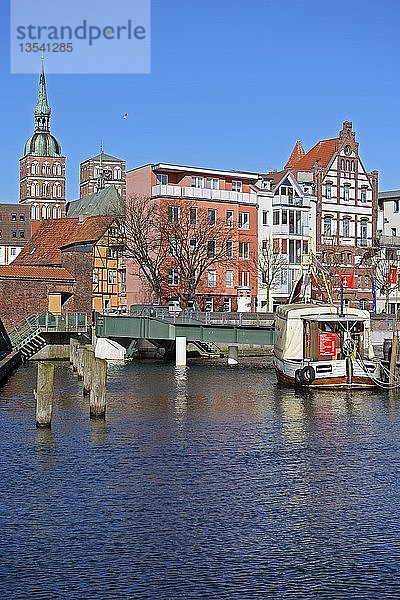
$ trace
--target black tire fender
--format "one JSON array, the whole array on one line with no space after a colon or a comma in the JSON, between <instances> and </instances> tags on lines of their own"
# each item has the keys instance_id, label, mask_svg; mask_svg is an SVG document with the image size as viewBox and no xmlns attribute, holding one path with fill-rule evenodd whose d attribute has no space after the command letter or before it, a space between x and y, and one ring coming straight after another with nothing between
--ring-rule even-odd
<instances>
[{"instance_id":1,"label":"black tire fender","mask_svg":"<svg viewBox=\"0 0 400 600\"><path fill-rule=\"evenodd\" d=\"M314 369L310 364L302 369L302 378L304 385L309 385L314 381L316 374Z\"/></svg>"},{"instance_id":2,"label":"black tire fender","mask_svg":"<svg viewBox=\"0 0 400 600\"><path fill-rule=\"evenodd\" d=\"M294 379L295 377L295 383L298 385L304 385L303 377L303 373L302 369L297 369L295 372Z\"/></svg>"}]
</instances>

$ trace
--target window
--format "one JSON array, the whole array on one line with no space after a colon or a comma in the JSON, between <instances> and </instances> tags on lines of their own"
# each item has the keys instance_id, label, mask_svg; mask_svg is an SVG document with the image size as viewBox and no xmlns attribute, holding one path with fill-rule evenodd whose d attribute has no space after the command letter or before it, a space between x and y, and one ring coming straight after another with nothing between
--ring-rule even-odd
<instances>
[{"instance_id":1,"label":"window","mask_svg":"<svg viewBox=\"0 0 400 600\"><path fill-rule=\"evenodd\" d=\"M216 287L216 271L214 270L208 270L207 273L207 281L208 287Z\"/></svg>"},{"instance_id":2,"label":"window","mask_svg":"<svg viewBox=\"0 0 400 600\"><path fill-rule=\"evenodd\" d=\"M367 238L367 233L368 221L364 220L361 220L360 223L360 239L365 242L366 242Z\"/></svg>"},{"instance_id":3,"label":"window","mask_svg":"<svg viewBox=\"0 0 400 600\"><path fill-rule=\"evenodd\" d=\"M194 254L196 250L197 246L197 240L195 238L191 238L189 244L190 254Z\"/></svg>"},{"instance_id":4,"label":"window","mask_svg":"<svg viewBox=\"0 0 400 600\"><path fill-rule=\"evenodd\" d=\"M342 234L343 232L343 237L348 238L350 235L350 218L346 217L344 219L343 217L342 230L343 228Z\"/></svg>"},{"instance_id":5,"label":"window","mask_svg":"<svg viewBox=\"0 0 400 600\"><path fill-rule=\"evenodd\" d=\"M199 176L192 176L191 181L191 186L193 187L202 188L203 186L203 177Z\"/></svg>"},{"instance_id":6,"label":"window","mask_svg":"<svg viewBox=\"0 0 400 600\"><path fill-rule=\"evenodd\" d=\"M16 256L16 250L18 250L14 247L13 246L10 250L10 255L12 256Z\"/></svg>"},{"instance_id":7,"label":"window","mask_svg":"<svg viewBox=\"0 0 400 600\"><path fill-rule=\"evenodd\" d=\"M39 166L37 162L33 162L31 168L31 173L34 175L39 174Z\"/></svg>"},{"instance_id":8,"label":"window","mask_svg":"<svg viewBox=\"0 0 400 600\"><path fill-rule=\"evenodd\" d=\"M115 285L117 282L117 271L115 270L109 270L108 273L108 284L111 285Z\"/></svg>"},{"instance_id":9,"label":"window","mask_svg":"<svg viewBox=\"0 0 400 600\"><path fill-rule=\"evenodd\" d=\"M242 183L241 181L233 180L232 183L232 191L241 192L242 190Z\"/></svg>"},{"instance_id":10,"label":"window","mask_svg":"<svg viewBox=\"0 0 400 600\"><path fill-rule=\"evenodd\" d=\"M361 202L366 202L367 200L367 189L365 188L361 188L360 194L360 198ZM394 212L398 212L399 201L397 201L397 211Z\"/></svg>"},{"instance_id":11,"label":"window","mask_svg":"<svg viewBox=\"0 0 400 600\"><path fill-rule=\"evenodd\" d=\"M239 212L239 229L249 229L249 213Z\"/></svg>"},{"instance_id":12,"label":"window","mask_svg":"<svg viewBox=\"0 0 400 600\"><path fill-rule=\"evenodd\" d=\"M219 179L215 178L207 178L206 183L206 187L209 189L219 189Z\"/></svg>"},{"instance_id":13,"label":"window","mask_svg":"<svg viewBox=\"0 0 400 600\"><path fill-rule=\"evenodd\" d=\"M112 247L108 247L107 252L107 254L108 258L113 259L117 259L118 257L118 251L117 249Z\"/></svg>"},{"instance_id":14,"label":"window","mask_svg":"<svg viewBox=\"0 0 400 600\"><path fill-rule=\"evenodd\" d=\"M250 274L247 270L246 272L240 272L239 277L240 286L250 286Z\"/></svg>"},{"instance_id":15,"label":"window","mask_svg":"<svg viewBox=\"0 0 400 600\"><path fill-rule=\"evenodd\" d=\"M99 279L98 273L97 271L93 271L93 283L96 284L98 283Z\"/></svg>"},{"instance_id":16,"label":"window","mask_svg":"<svg viewBox=\"0 0 400 600\"><path fill-rule=\"evenodd\" d=\"M226 212L226 225L229 227L233 227L234 212L230 210L229 210L227 211Z\"/></svg>"},{"instance_id":17,"label":"window","mask_svg":"<svg viewBox=\"0 0 400 600\"><path fill-rule=\"evenodd\" d=\"M61 174L61 165L59 163L55 163L53 166L53 175L60 176Z\"/></svg>"},{"instance_id":18,"label":"window","mask_svg":"<svg viewBox=\"0 0 400 600\"><path fill-rule=\"evenodd\" d=\"M248 259L249 257L249 242L240 242L239 245L239 258L244 259Z\"/></svg>"},{"instance_id":19,"label":"window","mask_svg":"<svg viewBox=\"0 0 400 600\"><path fill-rule=\"evenodd\" d=\"M22 239L26 238L25 237L25 232L21 230L19 233L19 237Z\"/></svg>"},{"instance_id":20,"label":"window","mask_svg":"<svg viewBox=\"0 0 400 600\"><path fill-rule=\"evenodd\" d=\"M118 180L122 178L122 171L120 167L115 167L113 171L113 176L114 180Z\"/></svg>"},{"instance_id":21,"label":"window","mask_svg":"<svg viewBox=\"0 0 400 600\"><path fill-rule=\"evenodd\" d=\"M393 212L399 212L399 200L397 199L398 200L394 200L393 205L394 203Z\"/></svg>"},{"instance_id":22,"label":"window","mask_svg":"<svg viewBox=\"0 0 400 600\"><path fill-rule=\"evenodd\" d=\"M181 249L181 243L179 239L171 239L169 243L170 251L170 253L171 255L176 257L180 255Z\"/></svg>"},{"instance_id":23,"label":"window","mask_svg":"<svg viewBox=\"0 0 400 600\"><path fill-rule=\"evenodd\" d=\"M282 210L282 224L287 224L287 215L288 211L286 210Z\"/></svg>"},{"instance_id":24,"label":"window","mask_svg":"<svg viewBox=\"0 0 400 600\"><path fill-rule=\"evenodd\" d=\"M156 177L157 184L162 185L167 185L168 183L168 175L166 174L158 173Z\"/></svg>"},{"instance_id":25,"label":"window","mask_svg":"<svg viewBox=\"0 0 400 600\"><path fill-rule=\"evenodd\" d=\"M210 258L215 258L216 254L216 241L214 240L209 240L207 244L207 257Z\"/></svg>"},{"instance_id":26,"label":"window","mask_svg":"<svg viewBox=\"0 0 400 600\"><path fill-rule=\"evenodd\" d=\"M226 242L226 257L229 258L233 258L233 241L230 241L230 240Z\"/></svg>"},{"instance_id":27,"label":"window","mask_svg":"<svg viewBox=\"0 0 400 600\"><path fill-rule=\"evenodd\" d=\"M232 270L228 270L227 272L226 270L226 287L233 287L233 281L234 273Z\"/></svg>"},{"instance_id":28,"label":"window","mask_svg":"<svg viewBox=\"0 0 400 600\"><path fill-rule=\"evenodd\" d=\"M331 199L332 195L332 184L330 183L326 183L325 186L325 198L327 199Z\"/></svg>"},{"instance_id":29,"label":"window","mask_svg":"<svg viewBox=\"0 0 400 600\"><path fill-rule=\"evenodd\" d=\"M262 213L262 224L263 226L267 226L268 224L268 212L267 210L263 210Z\"/></svg>"},{"instance_id":30,"label":"window","mask_svg":"<svg viewBox=\"0 0 400 600\"><path fill-rule=\"evenodd\" d=\"M12 238L17 238L17 231L12 231L11 234L12 234Z\"/></svg>"},{"instance_id":31,"label":"window","mask_svg":"<svg viewBox=\"0 0 400 600\"><path fill-rule=\"evenodd\" d=\"M280 214L278 210L274 210L273 213L273 225L279 225L280 221Z\"/></svg>"},{"instance_id":32,"label":"window","mask_svg":"<svg viewBox=\"0 0 400 600\"><path fill-rule=\"evenodd\" d=\"M216 210L214 209L208 209L207 216L208 214L208 225L211 226L215 225L216 223Z\"/></svg>"},{"instance_id":33,"label":"window","mask_svg":"<svg viewBox=\"0 0 400 600\"><path fill-rule=\"evenodd\" d=\"M51 170L50 166L48 162L44 162L42 168L42 174L46 175L50 175L51 174Z\"/></svg>"},{"instance_id":34,"label":"window","mask_svg":"<svg viewBox=\"0 0 400 600\"><path fill-rule=\"evenodd\" d=\"M324 220L324 236L328 236L326 237L332 236L332 221L331 217L325 217Z\"/></svg>"},{"instance_id":35,"label":"window","mask_svg":"<svg viewBox=\"0 0 400 600\"><path fill-rule=\"evenodd\" d=\"M12 213L11 217L11 221L15 221L17 220L17 216L16 213Z\"/></svg>"},{"instance_id":36,"label":"window","mask_svg":"<svg viewBox=\"0 0 400 600\"><path fill-rule=\"evenodd\" d=\"M396 236L396 228L391 228L392 236Z\"/></svg>"},{"instance_id":37,"label":"window","mask_svg":"<svg viewBox=\"0 0 400 600\"><path fill-rule=\"evenodd\" d=\"M360 299L359 302L359 308L362 310L368 310L368 300L366 299Z\"/></svg>"},{"instance_id":38,"label":"window","mask_svg":"<svg viewBox=\"0 0 400 600\"><path fill-rule=\"evenodd\" d=\"M179 285L179 274L177 270L172 268L170 268L168 274L168 284L171 285L175 286Z\"/></svg>"},{"instance_id":39,"label":"window","mask_svg":"<svg viewBox=\"0 0 400 600\"><path fill-rule=\"evenodd\" d=\"M24 214L20 214L19 216L19 220L21 221L25 221L25 216Z\"/></svg>"},{"instance_id":40,"label":"window","mask_svg":"<svg viewBox=\"0 0 400 600\"><path fill-rule=\"evenodd\" d=\"M168 209L168 222L171 223L179 223L180 219L180 208L176 206L169 206Z\"/></svg>"},{"instance_id":41,"label":"window","mask_svg":"<svg viewBox=\"0 0 400 600\"><path fill-rule=\"evenodd\" d=\"M197 221L197 209L195 208L190 208L190 225L196 225Z\"/></svg>"},{"instance_id":42,"label":"window","mask_svg":"<svg viewBox=\"0 0 400 600\"><path fill-rule=\"evenodd\" d=\"M350 197L350 186L349 184L345 184L344 187L344 194L343 198L345 201L349 201Z\"/></svg>"}]
</instances>

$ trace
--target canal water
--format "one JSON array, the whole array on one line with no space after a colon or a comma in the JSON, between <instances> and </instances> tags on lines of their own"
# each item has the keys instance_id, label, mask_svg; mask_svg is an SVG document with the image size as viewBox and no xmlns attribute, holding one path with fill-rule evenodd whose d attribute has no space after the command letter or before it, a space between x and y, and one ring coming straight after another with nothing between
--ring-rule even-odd
<instances>
[{"instance_id":1,"label":"canal water","mask_svg":"<svg viewBox=\"0 0 400 600\"><path fill-rule=\"evenodd\" d=\"M57 365L55 405L51 432L36 430L32 390L35 384L35 365L20 368L0 390L0 599L52 600L131 599L167 600L206 599L368 599L400 597L400 508L399 495L400 434L399 401L383 393L298 393L277 386L271 367L263 359L250 360L234 368L221 364L192 364L186 369L160 363L140 362L109 368L107 419L105 423L89 421L88 402L68 365Z\"/></svg>"}]
</instances>

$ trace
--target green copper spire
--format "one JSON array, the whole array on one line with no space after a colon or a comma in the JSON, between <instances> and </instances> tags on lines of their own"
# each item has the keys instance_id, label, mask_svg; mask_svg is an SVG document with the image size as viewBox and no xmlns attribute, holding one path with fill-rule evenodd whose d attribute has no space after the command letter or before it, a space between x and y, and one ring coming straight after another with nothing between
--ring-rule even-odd
<instances>
[{"instance_id":1,"label":"green copper spire","mask_svg":"<svg viewBox=\"0 0 400 600\"><path fill-rule=\"evenodd\" d=\"M34 110L35 120L35 131L50 131L50 118L51 110L48 104L47 95L45 76L44 69L44 61L42 57L41 75L40 75L38 97L37 103Z\"/></svg>"}]
</instances>

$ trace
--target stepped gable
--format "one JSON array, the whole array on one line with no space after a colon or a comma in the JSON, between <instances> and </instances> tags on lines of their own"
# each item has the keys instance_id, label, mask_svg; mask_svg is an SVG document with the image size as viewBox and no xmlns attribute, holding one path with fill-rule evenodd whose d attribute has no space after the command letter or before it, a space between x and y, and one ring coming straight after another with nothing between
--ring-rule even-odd
<instances>
[{"instance_id":1,"label":"stepped gable","mask_svg":"<svg viewBox=\"0 0 400 600\"><path fill-rule=\"evenodd\" d=\"M113 221L113 217L108 216L93 216L82 220L78 218L74 218L52 219L41 222L40 226L23 250L18 256L12 264L16 266L29 265L62 265L62 249L79 244L84 244L95 242L104 234Z\"/></svg>"}]
</instances>

